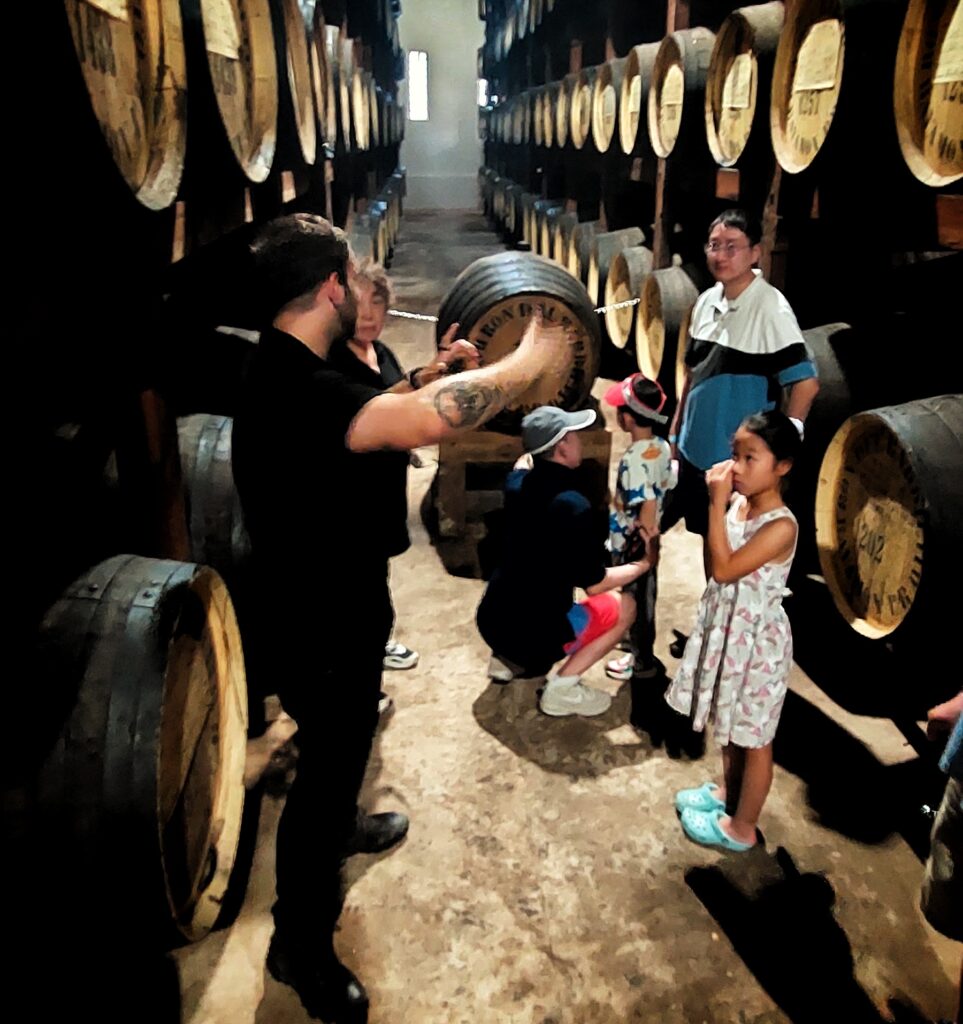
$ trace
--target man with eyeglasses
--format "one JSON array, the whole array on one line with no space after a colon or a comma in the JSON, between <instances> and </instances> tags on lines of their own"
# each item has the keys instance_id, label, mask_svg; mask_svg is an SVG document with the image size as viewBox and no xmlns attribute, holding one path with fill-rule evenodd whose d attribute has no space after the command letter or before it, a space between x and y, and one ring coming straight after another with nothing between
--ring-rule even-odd
<instances>
[{"instance_id":1,"label":"man with eyeglasses","mask_svg":"<svg viewBox=\"0 0 963 1024\"><path fill-rule=\"evenodd\" d=\"M672 493L662 520L663 532L682 518L688 531L703 536L704 561L707 565L708 497L705 481L705 470L729 457L731 438L743 418L752 413L776 407L785 388L789 391L784 410L802 435L804 423L819 388L816 368L789 303L782 293L765 281L756 266L760 258L761 226L743 210L729 209L713 220L705 250L709 269L717 283L698 297L692 312L685 358L686 376L668 438L680 461L679 483Z\"/></svg>"}]
</instances>

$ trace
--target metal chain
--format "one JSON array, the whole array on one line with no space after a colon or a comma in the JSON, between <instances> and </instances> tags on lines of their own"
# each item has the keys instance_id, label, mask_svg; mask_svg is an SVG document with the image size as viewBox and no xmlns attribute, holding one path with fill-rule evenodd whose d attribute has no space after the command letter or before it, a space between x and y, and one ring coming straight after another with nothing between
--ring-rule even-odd
<instances>
[{"instance_id":1,"label":"metal chain","mask_svg":"<svg viewBox=\"0 0 963 1024\"><path fill-rule=\"evenodd\" d=\"M394 309L388 309L387 314L393 316L409 319L437 323L439 318L436 316L416 313ZM613 310L637 305L641 300L638 298L633 298L597 308L593 311L599 314L603 314Z\"/></svg>"}]
</instances>

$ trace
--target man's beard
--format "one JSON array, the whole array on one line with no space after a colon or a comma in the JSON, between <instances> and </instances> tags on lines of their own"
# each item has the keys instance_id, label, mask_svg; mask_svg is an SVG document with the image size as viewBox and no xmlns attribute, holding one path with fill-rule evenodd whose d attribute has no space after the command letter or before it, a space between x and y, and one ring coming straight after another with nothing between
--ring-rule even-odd
<instances>
[{"instance_id":1,"label":"man's beard","mask_svg":"<svg viewBox=\"0 0 963 1024\"><path fill-rule=\"evenodd\" d=\"M357 318L357 303L353 292L347 287L344 301L336 307L339 319L339 328L337 332L337 340L349 340L354 336Z\"/></svg>"}]
</instances>

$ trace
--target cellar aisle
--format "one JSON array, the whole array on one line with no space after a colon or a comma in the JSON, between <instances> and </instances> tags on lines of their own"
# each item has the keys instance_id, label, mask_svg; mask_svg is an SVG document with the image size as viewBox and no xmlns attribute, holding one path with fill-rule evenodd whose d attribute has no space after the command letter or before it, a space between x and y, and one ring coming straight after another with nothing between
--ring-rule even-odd
<instances>
[{"instance_id":1,"label":"cellar aisle","mask_svg":"<svg viewBox=\"0 0 963 1024\"><path fill-rule=\"evenodd\" d=\"M768 847L740 856L709 852L685 840L672 807L673 792L716 774L718 755L711 743L703 764L669 757L627 726L628 692L595 667L591 680L616 695L610 713L594 720L553 720L535 711L535 683L490 686L485 674L488 654L473 625L483 582L447 574L421 523L420 507L436 469L436 452L426 449L409 477L412 548L392 565L397 638L422 653L415 670L385 674L396 707L377 736L365 790L368 809L404 809L413 822L407 842L387 855L353 858L338 948L369 989L373 1024L613 1024L635 1020L665 1024L812 1021L926 1021L952 1014L959 949L927 927L917 908L922 863L897 827L903 824L884 797L912 773L915 755L891 722L847 714L796 668L780 732L774 788L762 820ZM295 994L266 975L262 964L271 932L273 840L281 800L266 796L248 899L235 925L177 953L185 1024L298 1024L308 1019ZM454 276L471 260L500 248L479 215L406 213L393 274L400 309L432 313ZM659 653L672 671L667 649L673 626L688 630L701 587L700 551L694 539L677 528L666 535L660 572ZM385 337L407 368L427 361L434 338L432 325L391 319ZM614 456L625 446L616 433Z\"/></svg>"}]
</instances>

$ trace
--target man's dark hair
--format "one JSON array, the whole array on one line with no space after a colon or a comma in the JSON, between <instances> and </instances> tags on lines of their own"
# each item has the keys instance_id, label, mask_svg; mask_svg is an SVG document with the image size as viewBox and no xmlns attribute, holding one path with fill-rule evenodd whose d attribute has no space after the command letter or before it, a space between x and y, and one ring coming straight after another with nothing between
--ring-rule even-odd
<instances>
[{"instance_id":1,"label":"man's dark hair","mask_svg":"<svg viewBox=\"0 0 963 1024\"><path fill-rule=\"evenodd\" d=\"M760 243L762 235L761 224L758 219L749 215L745 210L737 208L730 208L719 214L709 226L709 235L718 225L739 230L746 234L751 244L756 246Z\"/></svg>"},{"instance_id":2,"label":"man's dark hair","mask_svg":"<svg viewBox=\"0 0 963 1024\"><path fill-rule=\"evenodd\" d=\"M272 315L296 300L309 298L333 272L346 287L349 256L348 243L343 233L324 218L312 214L298 213L274 219L264 227L251 247L259 286L262 291L265 307Z\"/></svg>"}]
</instances>

